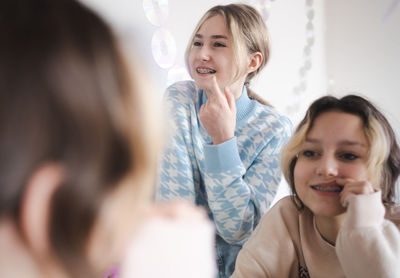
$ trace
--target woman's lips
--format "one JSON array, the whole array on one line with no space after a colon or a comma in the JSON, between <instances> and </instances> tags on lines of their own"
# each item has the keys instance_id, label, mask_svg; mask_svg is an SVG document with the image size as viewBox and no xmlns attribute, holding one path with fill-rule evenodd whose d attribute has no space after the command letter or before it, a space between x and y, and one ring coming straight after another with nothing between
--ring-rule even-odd
<instances>
[{"instance_id":1,"label":"woman's lips","mask_svg":"<svg viewBox=\"0 0 400 278\"><path fill-rule=\"evenodd\" d=\"M335 182L330 182L328 183L320 183L315 185L311 185L311 188L317 191L325 192L330 193L330 192L335 193L339 193L343 190L343 186L339 185Z\"/></svg>"},{"instance_id":2,"label":"woman's lips","mask_svg":"<svg viewBox=\"0 0 400 278\"><path fill-rule=\"evenodd\" d=\"M214 69L202 67L197 67L196 70L197 73L204 74L212 74L217 72Z\"/></svg>"}]
</instances>

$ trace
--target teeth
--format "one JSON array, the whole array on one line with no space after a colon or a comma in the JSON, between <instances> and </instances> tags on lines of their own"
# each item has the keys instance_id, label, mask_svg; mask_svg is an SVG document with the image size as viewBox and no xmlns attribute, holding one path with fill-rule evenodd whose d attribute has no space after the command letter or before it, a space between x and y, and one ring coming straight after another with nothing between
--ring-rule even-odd
<instances>
[{"instance_id":1,"label":"teeth","mask_svg":"<svg viewBox=\"0 0 400 278\"><path fill-rule=\"evenodd\" d=\"M331 192L341 192L343 188L341 187L335 187L319 186L312 186L312 188L320 191Z\"/></svg>"},{"instance_id":2,"label":"teeth","mask_svg":"<svg viewBox=\"0 0 400 278\"><path fill-rule=\"evenodd\" d=\"M208 73L215 73L216 71L214 70L201 68L197 68L197 72L200 73L205 73L203 74Z\"/></svg>"}]
</instances>

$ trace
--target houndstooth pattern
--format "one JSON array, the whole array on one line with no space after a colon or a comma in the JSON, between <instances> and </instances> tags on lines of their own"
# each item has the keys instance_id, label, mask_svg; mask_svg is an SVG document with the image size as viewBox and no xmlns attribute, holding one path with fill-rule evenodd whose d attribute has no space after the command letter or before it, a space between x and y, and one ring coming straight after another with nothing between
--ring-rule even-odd
<instances>
[{"instance_id":1,"label":"houndstooth pattern","mask_svg":"<svg viewBox=\"0 0 400 278\"><path fill-rule=\"evenodd\" d=\"M171 123L169 128L171 134L161 160L160 173L160 181L156 196L157 200L171 200L181 198L205 207L210 217L214 221L217 233L227 242L231 244L243 244L268 209L277 191L281 176L279 161L280 149L290 136L292 127L290 121L270 107L259 104L257 101L248 99L246 93L246 108L249 112L241 119L237 119L235 138L225 143L226 150L222 151L222 146L212 146L212 140L202 125L197 115L201 105L205 102L204 92L196 87L195 83L190 80L176 83L168 88L165 96L166 106L169 113ZM214 153L221 153L221 163L211 168Z\"/></svg>"},{"instance_id":2,"label":"houndstooth pattern","mask_svg":"<svg viewBox=\"0 0 400 278\"><path fill-rule=\"evenodd\" d=\"M172 118L170 127L173 135L164 153L161 164L160 185L158 192L158 199L167 200L182 198L195 203L204 187L207 200L203 200L205 205L212 214L219 234L228 241L237 242L248 236L260 218L268 209L275 195L280 181L281 173L279 167L279 154L281 146L287 141L291 131L291 125L288 119L276 113L273 109L256 103L251 116L243 123L238 123L235 133L237 144L237 150L241 159L241 163L232 168L221 171L217 169L208 170L205 165L204 144L211 144L211 139L201 124L196 113L201 104L198 90L193 82L185 81L176 83L168 89L165 97L168 110Z\"/></svg>"}]
</instances>

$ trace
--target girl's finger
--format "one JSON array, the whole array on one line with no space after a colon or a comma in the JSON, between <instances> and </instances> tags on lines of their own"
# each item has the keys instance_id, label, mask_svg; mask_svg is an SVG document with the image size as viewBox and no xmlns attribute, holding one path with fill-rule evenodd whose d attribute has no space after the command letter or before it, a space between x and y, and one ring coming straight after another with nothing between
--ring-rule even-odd
<instances>
[{"instance_id":1,"label":"girl's finger","mask_svg":"<svg viewBox=\"0 0 400 278\"><path fill-rule=\"evenodd\" d=\"M231 110L236 109L235 98L232 93L231 93L227 87L225 87L224 90L225 96L227 100L228 104L228 106L229 106Z\"/></svg>"},{"instance_id":2,"label":"girl's finger","mask_svg":"<svg viewBox=\"0 0 400 278\"><path fill-rule=\"evenodd\" d=\"M215 98L220 100L225 98L224 94L222 93L217 82L217 80L215 76L212 76L212 92L211 96Z\"/></svg>"}]
</instances>

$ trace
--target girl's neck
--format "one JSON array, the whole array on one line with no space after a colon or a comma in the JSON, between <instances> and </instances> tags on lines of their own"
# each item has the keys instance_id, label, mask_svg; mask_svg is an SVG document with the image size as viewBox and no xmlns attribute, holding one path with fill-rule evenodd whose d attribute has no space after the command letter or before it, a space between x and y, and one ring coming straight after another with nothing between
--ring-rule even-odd
<instances>
[{"instance_id":1,"label":"girl's neck","mask_svg":"<svg viewBox=\"0 0 400 278\"><path fill-rule=\"evenodd\" d=\"M344 221L346 212L341 214L333 217L319 216L315 215L315 220L316 226L321 236L328 242L333 245L335 245L336 239L340 229Z\"/></svg>"},{"instance_id":2,"label":"girl's neck","mask_svg":"<svg viewBox=\"0 0 400 278\"><path fill-rule=\"evenodd\" d=\"M236 101L237 100L238 100L242 94L243 90L244 82L240 81L238 81L236 82L230 86L231 92L234 96Z\"/></svg>"},{"instance_id":3,"label":"girl's neck","mask_svg":"<svg viewBox=\"0 0 400 278\"><path fill-rule=\"evenodd\" d=\"M233 94L235 98L235 100L239 99L242 94L244 83L244 77L242 78L240 78L228 86L229 91L230 89L231 94ZM204 89L204 90L206 94L207 98L210 98L210 95L213 93L206 89ZM220 88L223 94L224 94L224 88Z\"/></svg>"}]
</instances>

